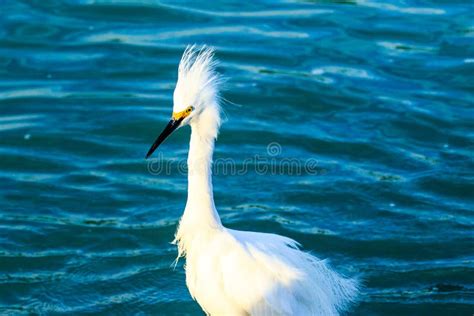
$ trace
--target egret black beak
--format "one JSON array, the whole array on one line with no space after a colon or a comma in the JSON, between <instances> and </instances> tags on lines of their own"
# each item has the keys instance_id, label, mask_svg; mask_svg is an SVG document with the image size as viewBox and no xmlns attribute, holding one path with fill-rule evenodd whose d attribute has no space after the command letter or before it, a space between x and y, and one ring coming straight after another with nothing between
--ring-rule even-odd
<instances>
[{"instance_id":1,"label":"egret black beak","mask_svg":"<svg viewBox=\"0 0 474 316\"><path fill-rule=\"evenodd\" d=\"M147 154L145 159L149 158L162 142L178 128L182 121L183 121L184 117L182 117L178 119L171 119L162 132L157 138L153 144L150 148Z\"/></svg>"}]
</instances>

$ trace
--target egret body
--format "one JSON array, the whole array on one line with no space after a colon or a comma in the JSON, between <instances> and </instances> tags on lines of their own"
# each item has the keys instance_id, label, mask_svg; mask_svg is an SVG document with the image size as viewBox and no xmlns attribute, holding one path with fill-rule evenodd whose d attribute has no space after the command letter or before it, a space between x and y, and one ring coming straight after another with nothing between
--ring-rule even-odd
<instances>
[{"instance_id":1,"label":"egret body","mask_svg":"<svg viewBox=\"0 0 474 316\"><path fill-rule=\"evenodd\" d=\"M178 79L174 93L174 102L172 118L166 127L149 150L147 157L176 129L185 125L190 125L191 133L188 160L188 194L186 206L175 236L175 242L178 247L178 257L186 257L186 283L191 295L208 315L325 315L336 315L344 309L355 299L357 292L357 281L343 277L334 271L322 260L300 250L297 242L289 238L273 234L231 230L223 226L214 203L211 170L213 150L220 125L219 77L215 70L215 62L212 49L206 48L197 49L192 45L186 49L179 65Z\"/></svg>"}]
</instances>

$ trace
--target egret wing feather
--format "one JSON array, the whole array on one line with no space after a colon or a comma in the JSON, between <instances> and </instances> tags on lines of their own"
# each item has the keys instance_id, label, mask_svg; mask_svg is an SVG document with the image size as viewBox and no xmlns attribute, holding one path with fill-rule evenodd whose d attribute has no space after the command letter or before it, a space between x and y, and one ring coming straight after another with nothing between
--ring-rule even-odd
<instances>
[{"instance_id":1,"label":"egret wing feather","mask_svg":"<svg viewBox=\"0 0 474 316\"><path fill-rule=\"evenodd\" d=\"M298 249L298 243L289 238L273 234L237 231L224 228L208 247L215 250L208 258L208 262L220 262L213 269L213 277L219 276L219 285L221 293L229 302L232 311L240 311L235 314L263 315L336 315L348 305L355 297L358 291L355 280L345 278L330 269L326 262ZM209 314L223 314L223 309L216 306L214 310L212 304L206 304ZM206 287L201 287L201 291L206 291L211 282L207 282ZM202 301L202 293L197 293L198 298Z\"/></svg>"}]
</instances>

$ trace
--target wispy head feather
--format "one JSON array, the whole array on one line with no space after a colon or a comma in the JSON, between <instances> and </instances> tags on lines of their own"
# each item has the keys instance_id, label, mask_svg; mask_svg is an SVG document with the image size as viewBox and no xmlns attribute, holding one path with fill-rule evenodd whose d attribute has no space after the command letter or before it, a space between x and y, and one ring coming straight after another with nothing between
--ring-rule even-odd
<instances>
[{"instance_id":1,"label":"wispy head feather","mask_svg":"<svg viewBox=\"0 0 474 316\"><path fill-rule=\"evenodd\" d=\"M218 101L219 86L221 81L215 69L217 62L214 58L214 50L206 45L199 48L195 45L187 47L184 52L179 65L178 75L178 79L174 93L174 111L179 112L190 105L196 108L200 108Z\"/></svg>"}]
</instances>

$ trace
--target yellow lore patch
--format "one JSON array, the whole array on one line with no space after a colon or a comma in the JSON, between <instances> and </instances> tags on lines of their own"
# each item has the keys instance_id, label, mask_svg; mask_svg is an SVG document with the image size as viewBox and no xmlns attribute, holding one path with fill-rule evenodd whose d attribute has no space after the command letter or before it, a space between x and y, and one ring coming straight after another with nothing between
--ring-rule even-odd
<instances>
[{"instance_id":1,"label":"yellow lore patch","mask_svg":"<svg viewBox=\"0 0 474 316\"><path fill-rule=\"evenodd\" d=\"M172 119L176 120L183 119L190 115L194 108L191 105L184 110L179 112L173 112L172 115Z\"/></svg>"}]
</instances>

